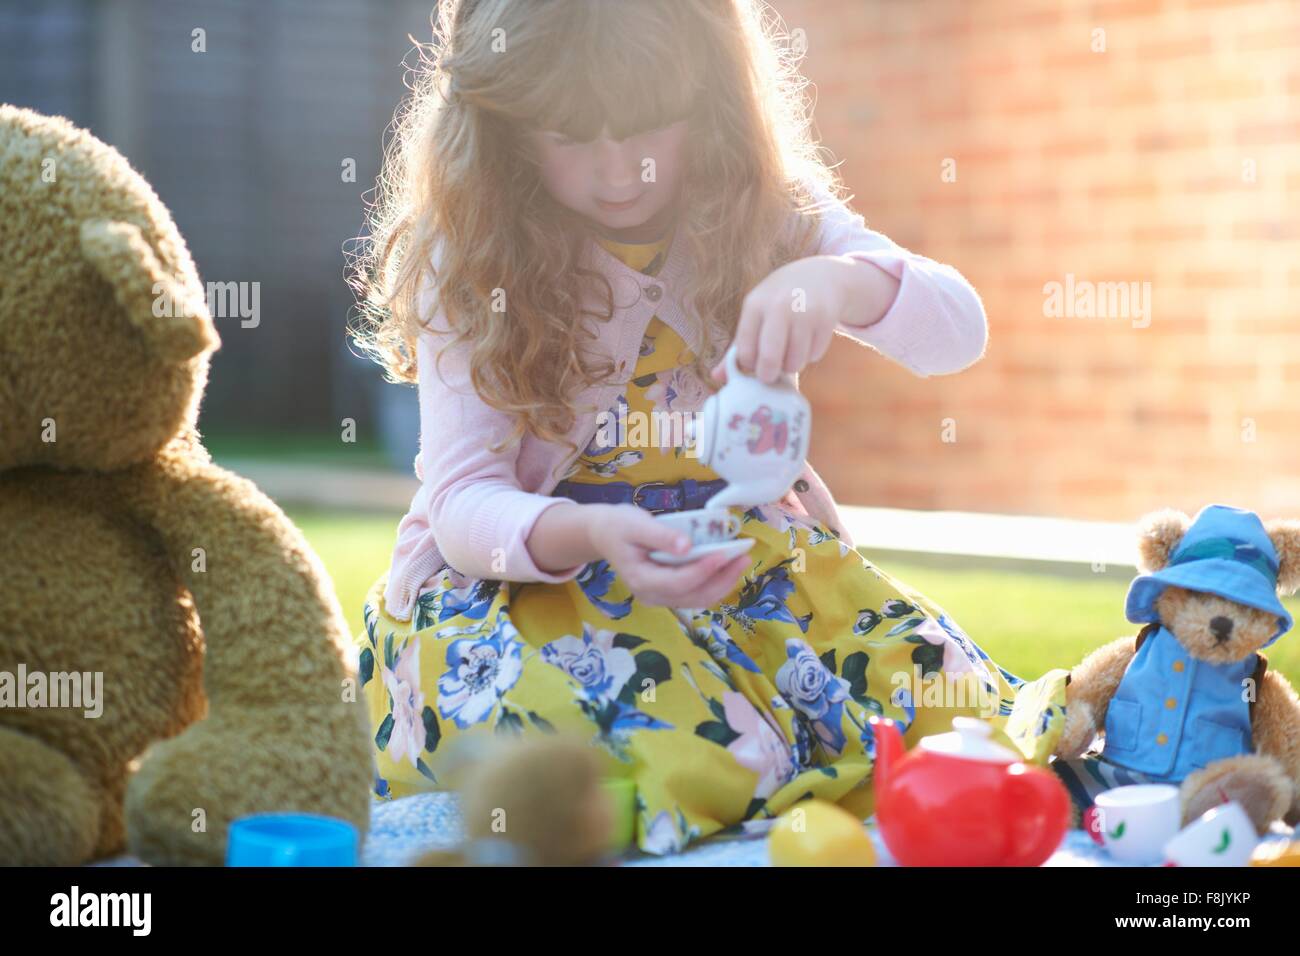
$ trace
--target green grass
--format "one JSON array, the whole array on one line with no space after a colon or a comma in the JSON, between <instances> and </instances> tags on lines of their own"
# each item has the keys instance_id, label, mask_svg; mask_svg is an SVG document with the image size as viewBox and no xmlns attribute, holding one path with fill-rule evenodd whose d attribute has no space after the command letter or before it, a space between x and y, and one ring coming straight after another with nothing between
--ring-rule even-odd
<instances>
[{"instance_id":1,"label":"green grass","mask_svg":"<svg viewBox=\"0 0 1300 956\"><path fill-rule=\"evenodd\" d=\"M978 562L970 559L945 557L932 560L874 552L870 557L881 570L940 604L999 665L1029 680L1055 667L1071 667L1092 649L1119 636L1133 634L1138 627L1125 621L1122 609L1130 575L1117 567L1098 574L1060 569L1051 574L1022 564ZM289 515L300 527L329 570L353 635L361 633L363 604L368 587L388 567L399 515L295 510ZM1300 647L1295 636L1285 637L1267 651L1270 666L1284 672L1293 683L1300 683ZM1300 601L1287 600L1288 609L1300 618Z\"/></svg>"},{"instance_id":2,"label":"green grass","mask_svg":"<svg viewBox=\"0 0 1300 956\"><path fill-rule=\"evenodd\" d=\"M401 515L396 513L357 513L296 509L288 515L302 531L324 563L332 579L352 635L359 635L364 627L362 612L366 594L370 586L388 567Z\"/></svg>"},{"instance_id":3,"label":"green grass","mask_svg":"<svg viewBox=\"0 0 1300 956\"><path fill-rule=\"evenodd\" d=\"M878 567L939 603L996 662L1018 675L1032 680L1053 667L1070 667L1093 649L1115 638L1134 634L1139 627L1124 618L1124 604L1133 569L1112 568L1096 575L1085 569L1051 572L983 567L961 558L944 558L934 563L918 563L916 559L895 561L876 555ZM1285 636L1265 652L1270 666L1284 673L1293 683L1300 684L1300 646L1295 635ZM1291 597L1284 602L1291 614L1300 619L1300 600Z\"/></svg>"},{"instance_id":4,"label":"green grass","mask_svg":"<svg viewBox=\"0 0 1300 956\"><path fill-rule=\"evenodd\" d=\"M390 463L380 443L374 438L359 437L353 442L343 441L342 432L286 432L242 430L228 433L217 430L204 430L203 442L218 465L229 459L261 459L306 464L318 464L365 468L391 468Z\"/></svg>"}]
</instances>

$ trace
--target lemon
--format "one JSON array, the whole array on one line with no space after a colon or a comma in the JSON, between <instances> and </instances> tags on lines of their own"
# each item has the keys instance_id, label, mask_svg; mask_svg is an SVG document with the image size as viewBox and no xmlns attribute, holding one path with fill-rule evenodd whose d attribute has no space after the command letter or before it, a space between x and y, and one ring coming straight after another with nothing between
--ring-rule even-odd
<instances>
[{"instance_id":1,"label":"lemon","mask_svg":"<svg viewBox=\"0 0 1300 956\"><path fill-rule=\"evenodd\" d=\"M1249 866L1290 867L1300 867L1300 841L1278 842L1261 843L1254 852L1249 862Z\"/></svg>"},{"instance_id":2,"label":"lemon","mask_svg":"<svg viewBox=\"0 0 1300 956\"><path fill-rule=\"evenodd\" d=\"M845 809L824 800L812 800L799 803L784 814L773 827L768 840L769 860L774 867L791 867L872 866L877 861L874 846L861 821Z\"/></svg>"}]
</instances>

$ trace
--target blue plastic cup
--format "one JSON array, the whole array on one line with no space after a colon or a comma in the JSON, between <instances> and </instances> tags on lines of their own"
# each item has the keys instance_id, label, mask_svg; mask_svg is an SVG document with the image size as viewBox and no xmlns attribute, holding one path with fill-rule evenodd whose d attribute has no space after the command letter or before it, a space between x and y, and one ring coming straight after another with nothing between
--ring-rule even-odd
<instances>
[{"instance_id":1,"label":"blue plastic cup","mask_svg":"<svg viewBox=\"0 0 1300 956\"><path fill-rule=\"evenodd\" d=\"M357 828L347 821L322 815L291 813L271 813L246 816L232 821L228 830L226 866L286 867L357 867L359 838Z\"/></svg>"}]
</instances>

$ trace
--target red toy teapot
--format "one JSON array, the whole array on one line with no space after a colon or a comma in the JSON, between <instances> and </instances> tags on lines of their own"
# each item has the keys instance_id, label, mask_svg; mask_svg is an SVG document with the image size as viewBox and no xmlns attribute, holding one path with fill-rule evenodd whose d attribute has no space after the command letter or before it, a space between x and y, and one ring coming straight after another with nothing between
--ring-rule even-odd
<instances>
[{"instance_id":1,"label":"red toy teapot","mask_svg":"<svg viewBox=\"0 0 1300 956\"><path fill-rule=\"evenodd\" d=\"M991 725L971 717L954 717L952 732L924 737L910 754L905 751L902 734L893 720L871 717L876 746L874 777L877 819L884 842L895 859L904 866L1036 866L1044 862L1059 845L1069 825L1069 794L1052 773L1025 764L1017 753L990 740Z\"/></svg>"}]
</instances>

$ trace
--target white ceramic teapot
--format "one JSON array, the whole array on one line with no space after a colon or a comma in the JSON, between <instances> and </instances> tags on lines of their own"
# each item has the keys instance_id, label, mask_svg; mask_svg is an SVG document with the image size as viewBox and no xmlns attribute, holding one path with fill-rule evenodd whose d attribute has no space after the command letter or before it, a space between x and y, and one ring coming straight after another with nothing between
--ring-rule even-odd
<instances>
[{"instance_id":1,"label":"white ceramic teapot","mask_svg":"<svg viewBox=\"0 0 1300 956\"><path fill-rule=\"evenodd\" d=\"M688 423L686 432L687 446L694 446L700 461L730 483L708 501L706 507L763 505L783 498L803 470L810 440L811 412L809 403L796 388L792 376L783 375L775 385L768 386L756 378L740 372L734 343L725 354L727 383L705 401L698 414Z\"/></svg>"}]
</instances>

